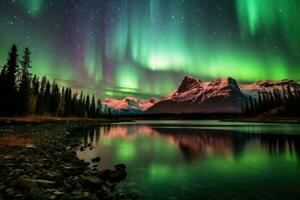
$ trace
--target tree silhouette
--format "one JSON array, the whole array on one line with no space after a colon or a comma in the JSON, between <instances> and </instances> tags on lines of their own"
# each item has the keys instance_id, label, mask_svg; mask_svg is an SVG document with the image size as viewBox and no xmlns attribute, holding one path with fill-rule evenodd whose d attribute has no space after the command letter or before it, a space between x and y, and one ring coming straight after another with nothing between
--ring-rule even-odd
<instances>
[{"instance_id":1,"label":"tree silhouette","mask_svg":"<svg viewBox=\"0 0 300 200\"><path fill-rule=\"evenodd\" d=\"M90 115L90 98L88 94L85 101L85 115L86 117Z\"/></svg>"},{"instance_id":2,"label":"tree silhouette","mask_svg":"<svg viewBox=\"0 0 300 200\"><path fill-rule=\"evenodd\" d=\"M1 93L0 98L0 110L4 116L5 113L4 112L6 104L7 99L6 101L7 96L4 94L6 94L5 89L6 91L6 75L7 69L6 64L1 71L0 76L0 95Z\"/></svg>"},{"instance_id":3,"label":"tree silhouette","mask_svg":"<svg viewBox=\"0 0 300 200\"><path fill-rule=\"evenodd\" d=\"M99 117L101 116L102 112L102 104L100 99L97 100L96 111L96 116Z\"/></svg>"},{"instance_id":4,"label":"tree silhouette","mask_svg":"<svg viewBox=\"0 0 300 200\"><path fill-rule=\"evenodd\" d=\"M28 114L30 105L29 103L30 93L30 83L31 79L29 71L30 67L31 69L30 62L31 62L30 57L30 52L28 48L26 48L24 52L23 60L21 62L21 71L22 69L21 79L19 87L19 93L18 91L19 97L19 114L24 115L24 114Z\"/></svg>"},{"instance_id":5,"label":"tree silhouette","mask_svg":"<svg viewBox=\"0 0 300 200\"><path fill-rule=\"evenodd\" d=\"M90 112L90 117L95 117L96 113L96 107L94 95L93 94L90 107L90 111L89 114Z\"/></svg>"},{"instance_id":6,"label":"tree silhouette","mask_svg":"<svg viewBox=\"0 0 300 200\"><path fill-rule=\"evenodd\" d=\"M4 68L6 69L5 73L4 84L4 89L3 93L4 99L4 114L7 115L15 115L17 112L17 105L16 107L17 101L17 74L19 67L18 63L18 59L17 46L14 44L11 48L9 55L9 57L7 60L6 66Z\"/></svg>"},{"instance_id":7,"label":"tree silhouette","mask_svg":"<svg viewBox=\"0 0 300 200\"><path fill-rule=\"evenodd\" d=\"M29 71L31 67L30 51L26 47L22 60L18 61L17 46L13 45L9 53L9 57L6 63L1 70L0 75L0 116L9 115L28 115L32 114L37 115L68 116L91 117L95 117L100 116L102 106L100 99L95 104L95 96L93 95L91 100L89 95L85 96L83 92L80 93L80 97L78 99L78 93L73 93L71 87L63 87L61 90L59 86L54 80L51 85L49 80L45 75L40 81L38 76L34 75L32 78ZM19 71L19 63L21 67Z\"/></svg>"}]
</instances>

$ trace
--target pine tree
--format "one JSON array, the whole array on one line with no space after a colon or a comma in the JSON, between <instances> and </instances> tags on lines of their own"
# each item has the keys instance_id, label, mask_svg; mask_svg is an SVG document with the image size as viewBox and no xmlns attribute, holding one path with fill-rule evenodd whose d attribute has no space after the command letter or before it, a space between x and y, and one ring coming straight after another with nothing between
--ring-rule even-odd
<instances>
[{"instance_id":1,"label":"pine tree","mask_svg":"<svg viewBox=\"0 0 300 200\"><path fill-rule=\"evenodd\" d=\"M37 76L35 74L34 77L32 79L31 86L32 84L31 92L31 96L30 100L31 98L30 108L31 114L36 114L38 113L37 106L37 102L39 94L39 80Z\"/></svg>"},{"instance_id":2,"label":"pine tree","mask_svg":"<svg viewBox=\"0 0 300 200\"><path fill-rule=\"evenodd\" d=\"M30 57L30 52L28 48L26 48L24 54L23 59L21 62L21 67L22 71L21 75L21 79L19 87L19 110L19 114L24 115L24 114L28 114L29 108L30 89L31 74L29 72L30 67L31 69L30 62L31 62Z\"/></svg>"},{"instance_id":3,"label":"pine tree","mask_svg":"<svg viewBox=\"0 0 300 200\"><path fill-rule=\"evenodd\" d=\"M109 119L112 119L113 115L113 113L112 108L108 107L107 108L107 115Z\"/></svg>"},{"instance_id":4,"label":"pine tree","mask_svg":"<svg viewBox=\"0 0 300 200\"><path fill-rule=\"evenodd\" d=\"M46 114L49 115L50 113L50 88L51 88L50 83L51 82L47 81L45 91L43 96L43 100L44 104L43 102L44 107L42 111L43 111L42 114Z\"/></svg>"},{"instance_id":5,"label":"pine tree","mask_svg":"<svg viewBox=\"0 0 300 200\"><path fill-rule=\"evenodd\" d=\"M276 102L273 94L275 93L272 91L268 91L268 95L270 103L272 108L276 107Z\"/></svg>"},{"instance_id":6,"label":"pine tree","mask_svg":"<svg viewBox=\"0 0 300 200\"><path fill-rule=\"evenodd\" d=\"M101 114L102 110L102 104L100 99L97 100L97 104L96 107L97 105L96 110L96 115L98 118Z\"/></svg>"},{"instance_id":7,"label":"pine tree","mask_svg":"<svg viewBox=\"0 0 300 200\"><path fill-rule=\"evenodd\" d=\"M78 107L77 102L78 104L77 99L78 94L76 93L74 93L72 97L71 106L71 115L74 116L78 116L78 108L77 110Z\"/></svg>"},{"instance_id":8,"label":"pine tree","mask_svg":"<svg viewBox=\"0 0 300 200\"><path fill-rule=\"evenodd\" d=\"M5 93L6 85L6 73L7 69L6 68L6 64L2 69L0 75L0 115L4 115L5 110L6 106L5 104L6 98L6 94L5 96L6 92Z\"/></svg>"},{"instance_id":9,"label":"pine tree","mask_svg":"<svg viewBox=\"0 0 300 200\"><path fill-rule=\"evenodd\" d=\"M63 87L61 91L60 99L59 102L56 114L56 116L62 116L64 115L65 101L65 88Z\"/></svg>"},{"instance_id":10,"label":"pine tree","mask_svg":"<svg viewBox=\"0 0 300 200\"><path fill-rule=\"evenodd\" d=\"M6 67L5 65L6 71L5 76L4 95L4 108L5 106L4 114L11 115L15 115L17 111L16 107L17 101L16 102L17 96L17 84L16 82L17 78L17 74L19 66L18 63L18 59L17 46L14 44L11 48L7 62Z\"/></svg>"},{"instance_id":11,"label":"pine tree","mask_svg":"<svg viewBox=\"0 0 300 200\"><path fill-rule=\"evenodd\" d=\"M277 107L282 105L283 101L282 100L282 96L280 92L276 87L273 91L273 95L275 100L275 104Z\"/></svg>"},{"instance_id":12,"label":"pine tree","mask_svg":"<svg viewBox=\"0 0 300 200\"><path fill-rule=\"evenodd\" d=\"M71 112L72 96L72 92L71 88L66 88L65 91L64 97L65 101L64 116L70 116L72 111Z\"/></svg>"},{"instance_id":13,"label":"pine tree","mask_svg":"<svg viewBox=\"0 0 300 200\"><path fill-rule=\"evenodd\" d=\"M95 117L96 106L95 101L94 94L92 97L90 108L90 115L91 117Z\"/></svg>"},{"instance_id":14,"label":"pine tree","mask_svg":"<svg viewBox=\"0 0 300 200\"><path fill-rule=\"evenodd\" d=\"M78 107L79 111L79 116L82 117L84 116L84 99L85 99L82 91L81 91L79 100L78 105L79 109Z\"/></svg>"},{"instance_id":15,"label":"pine tree","mask_svg":"<svg viewBox=\"0 0 300 200\"><path fill-rule=\"evenodd\" d=\"M85 115L87 118L90 114L89 112L90 110L90 99L89 95L87 95L85 103Z\"/></svg>"},{"instance_id":16,"label":"pine tree","mask_svg":"<svg viewBox=\"0 0 300 200\"><path fill-rule=\"evenodd\" d=\"M55 81L53 81L52 86L50 98L49 107L51 115L56 115L58 107L60 100L60 95L59 88Z\"/></svg>"},{"instance_id":17,"label":"pine tree","mask_svg":"<svg viewBox=\"0 0 300 200\"><path fill-rule=\"evenodd\" d=\"M243 116L247 117L248 116L250 115L251 109L249 103L251 96L248 96L246 100L245 101L244 103L243 101Z\"/></svg>"},{"instance_id":18,"label":"pine tree","mask_svg":"<svg viewBox=\"0 0 300 200\"><path fill-rule=\"evenodd\" d=\"M249 115L251 116L255 113L255 109L253 100L252 96L249 96L249 101L248 99L249 104L248 102Z\"/></svg>"},{"instance_id":19,"label":"pine tree","mask_svg":"<svg viewBox=\"0 0 300 200\"><path fill-rule=\"evenodd\" d=\"M37 106L36 111L37 109L37 114L43 114L45 110L45 98L44 98L47 81L47 79L44 75L40 83L39 92L37 100Z\"/></svg>"},{"instance_id":20,"label":"pine tree","mask_svg":"<svg viewBox=\"0 0 300 200\"><path fill-rule=\"evenodd\" d=\"M257 101L257 114L264 112L263 111L263 100L262 93L259 93Z\"/></svg>"},{"instance_id":21,"label":"pine tree","mask_svg":"<svg viewBox=\"0 0 300 200\"><path fill-rule=\"evenodd\" d=\"M64 97L64 116L68 116L69 114L69 102L70 104L68 96L69 92L69 88L65 88Z\"/></svg>"}]
</instances>

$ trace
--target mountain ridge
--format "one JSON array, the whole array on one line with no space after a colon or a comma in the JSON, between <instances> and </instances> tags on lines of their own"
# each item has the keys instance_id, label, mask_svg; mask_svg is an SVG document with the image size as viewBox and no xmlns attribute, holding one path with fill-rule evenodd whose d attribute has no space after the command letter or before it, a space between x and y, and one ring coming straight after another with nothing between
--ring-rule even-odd
<instances>
[{"instance_id":1,"label":"mountain ridge","mask_svg":"<svg viewBox=\"0 0 300 200\"><path fill-rule=\"evenodd\" d=\"M283 87L300 88L300 84L292 80L285 79L277 81L275 80L262 80L247 84L240 84L234 79L230 77L225 77L209 81L203 81L193 76L185 76L176 89L169 94L161 97L162 98L152 98L146 101L139 100L133 97L126 97L121 100L111 99L107 98L104 102L105 105L112 108L122 114L149 114L166 113L170 114L191 113L237 113L241 112L241 105L249 95L256 95L260 92L263 92L275 89L282 90Z\"/></svg>"},{"instance_id":2,"label":"mountain ridge","mask_svg":"<svg viewBox=\"0 0 300 200\"><path fill-rule=\"evenodd\" d=\"M146 114L163 113L173 113L177 114L184 113L233 113L240 112L241 102L246 98L240 90L238 85L236 81L230 77L222 78L207 82L204 82L194 77L186 76L181 82L177 89L170 94L161 98L161 100L146 110Z\"/></svg>"}]
</instances>

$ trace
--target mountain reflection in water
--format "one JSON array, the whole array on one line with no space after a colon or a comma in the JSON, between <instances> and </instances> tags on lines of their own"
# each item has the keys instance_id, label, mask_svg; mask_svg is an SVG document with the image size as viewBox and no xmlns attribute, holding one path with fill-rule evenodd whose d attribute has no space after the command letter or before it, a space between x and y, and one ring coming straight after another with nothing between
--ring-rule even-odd
<instances>
[{"instance_id":1,"label":"mountain reflection in water","mask_svg":"<svg viewBox=\"0 0 300 200\"><path fill-rule=\"evenodd\" d=\"M256 147L266 151L270 154L283 154L288 153L293 155L295 154L299 159L300 151L300 135L259 134L242 134L244 133L217 130L203 129L205 130L178 128L165 128L153 127L150 125L106 125L108 126L99 127L92 129L88 129L83 136L83 145L87 145L89 143L96 147L99 142L100 138L109 141L115 138L121 138L125 141L135 140L139 137L159 138L178 148L186 161L189 162L195 160L197 160L206 155L233 155L237 157L242 153L246 145L251 143L255 144Z\"/></svg>"},{"instance_id":2,"label":"mountain reflection in water","mask_svg":"<svg viewBox=\"0 0 300 200\"><path fill-rule=\"evenodd\" d=\"M201 122L193 124L187 124L179 122L161 122L160 124L154 123L130 123L112 124L85 130L79 133L82 138L82 145L92 144L93 148L77 152L79 158L89 161L96 156L102 157L98 168L112 168L115 164L124 163L128 168L128 176L126 180L119 188L125 191L133 191L148 199L230 199L234 198L249 199L300 199L300 193L298 189L300 185L300 138L299 125L251 124L229 124L221 125L217 122L207 122L204 126Z\"/></svg>"}]
</instances>

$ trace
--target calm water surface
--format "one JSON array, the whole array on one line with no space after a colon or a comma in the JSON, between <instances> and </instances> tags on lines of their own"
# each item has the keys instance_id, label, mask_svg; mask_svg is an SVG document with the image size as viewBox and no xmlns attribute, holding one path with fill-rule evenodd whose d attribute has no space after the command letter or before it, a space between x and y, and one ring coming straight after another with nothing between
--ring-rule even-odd
<instances>
[{"instance_id":1,"label":"calm water surface","mask_svg":"<svg viewBox=\"0 0 300 200\"><path fill-rule=\"evenodd\" d=\"M95 147L91 150L86 150L78 153L79 158L89 160L97 156L102 157L100 168L112 168L115 164L122 163L127 165L128 178L118 188L123 191L132 191L147 199L231 199L276 199L285 200L300 199L300 124L284 124L205 121L139 121L137 122L109 124L93 129L85 130L81 134L83 144L90 143Z\"/></svg>"}]
</instances>

